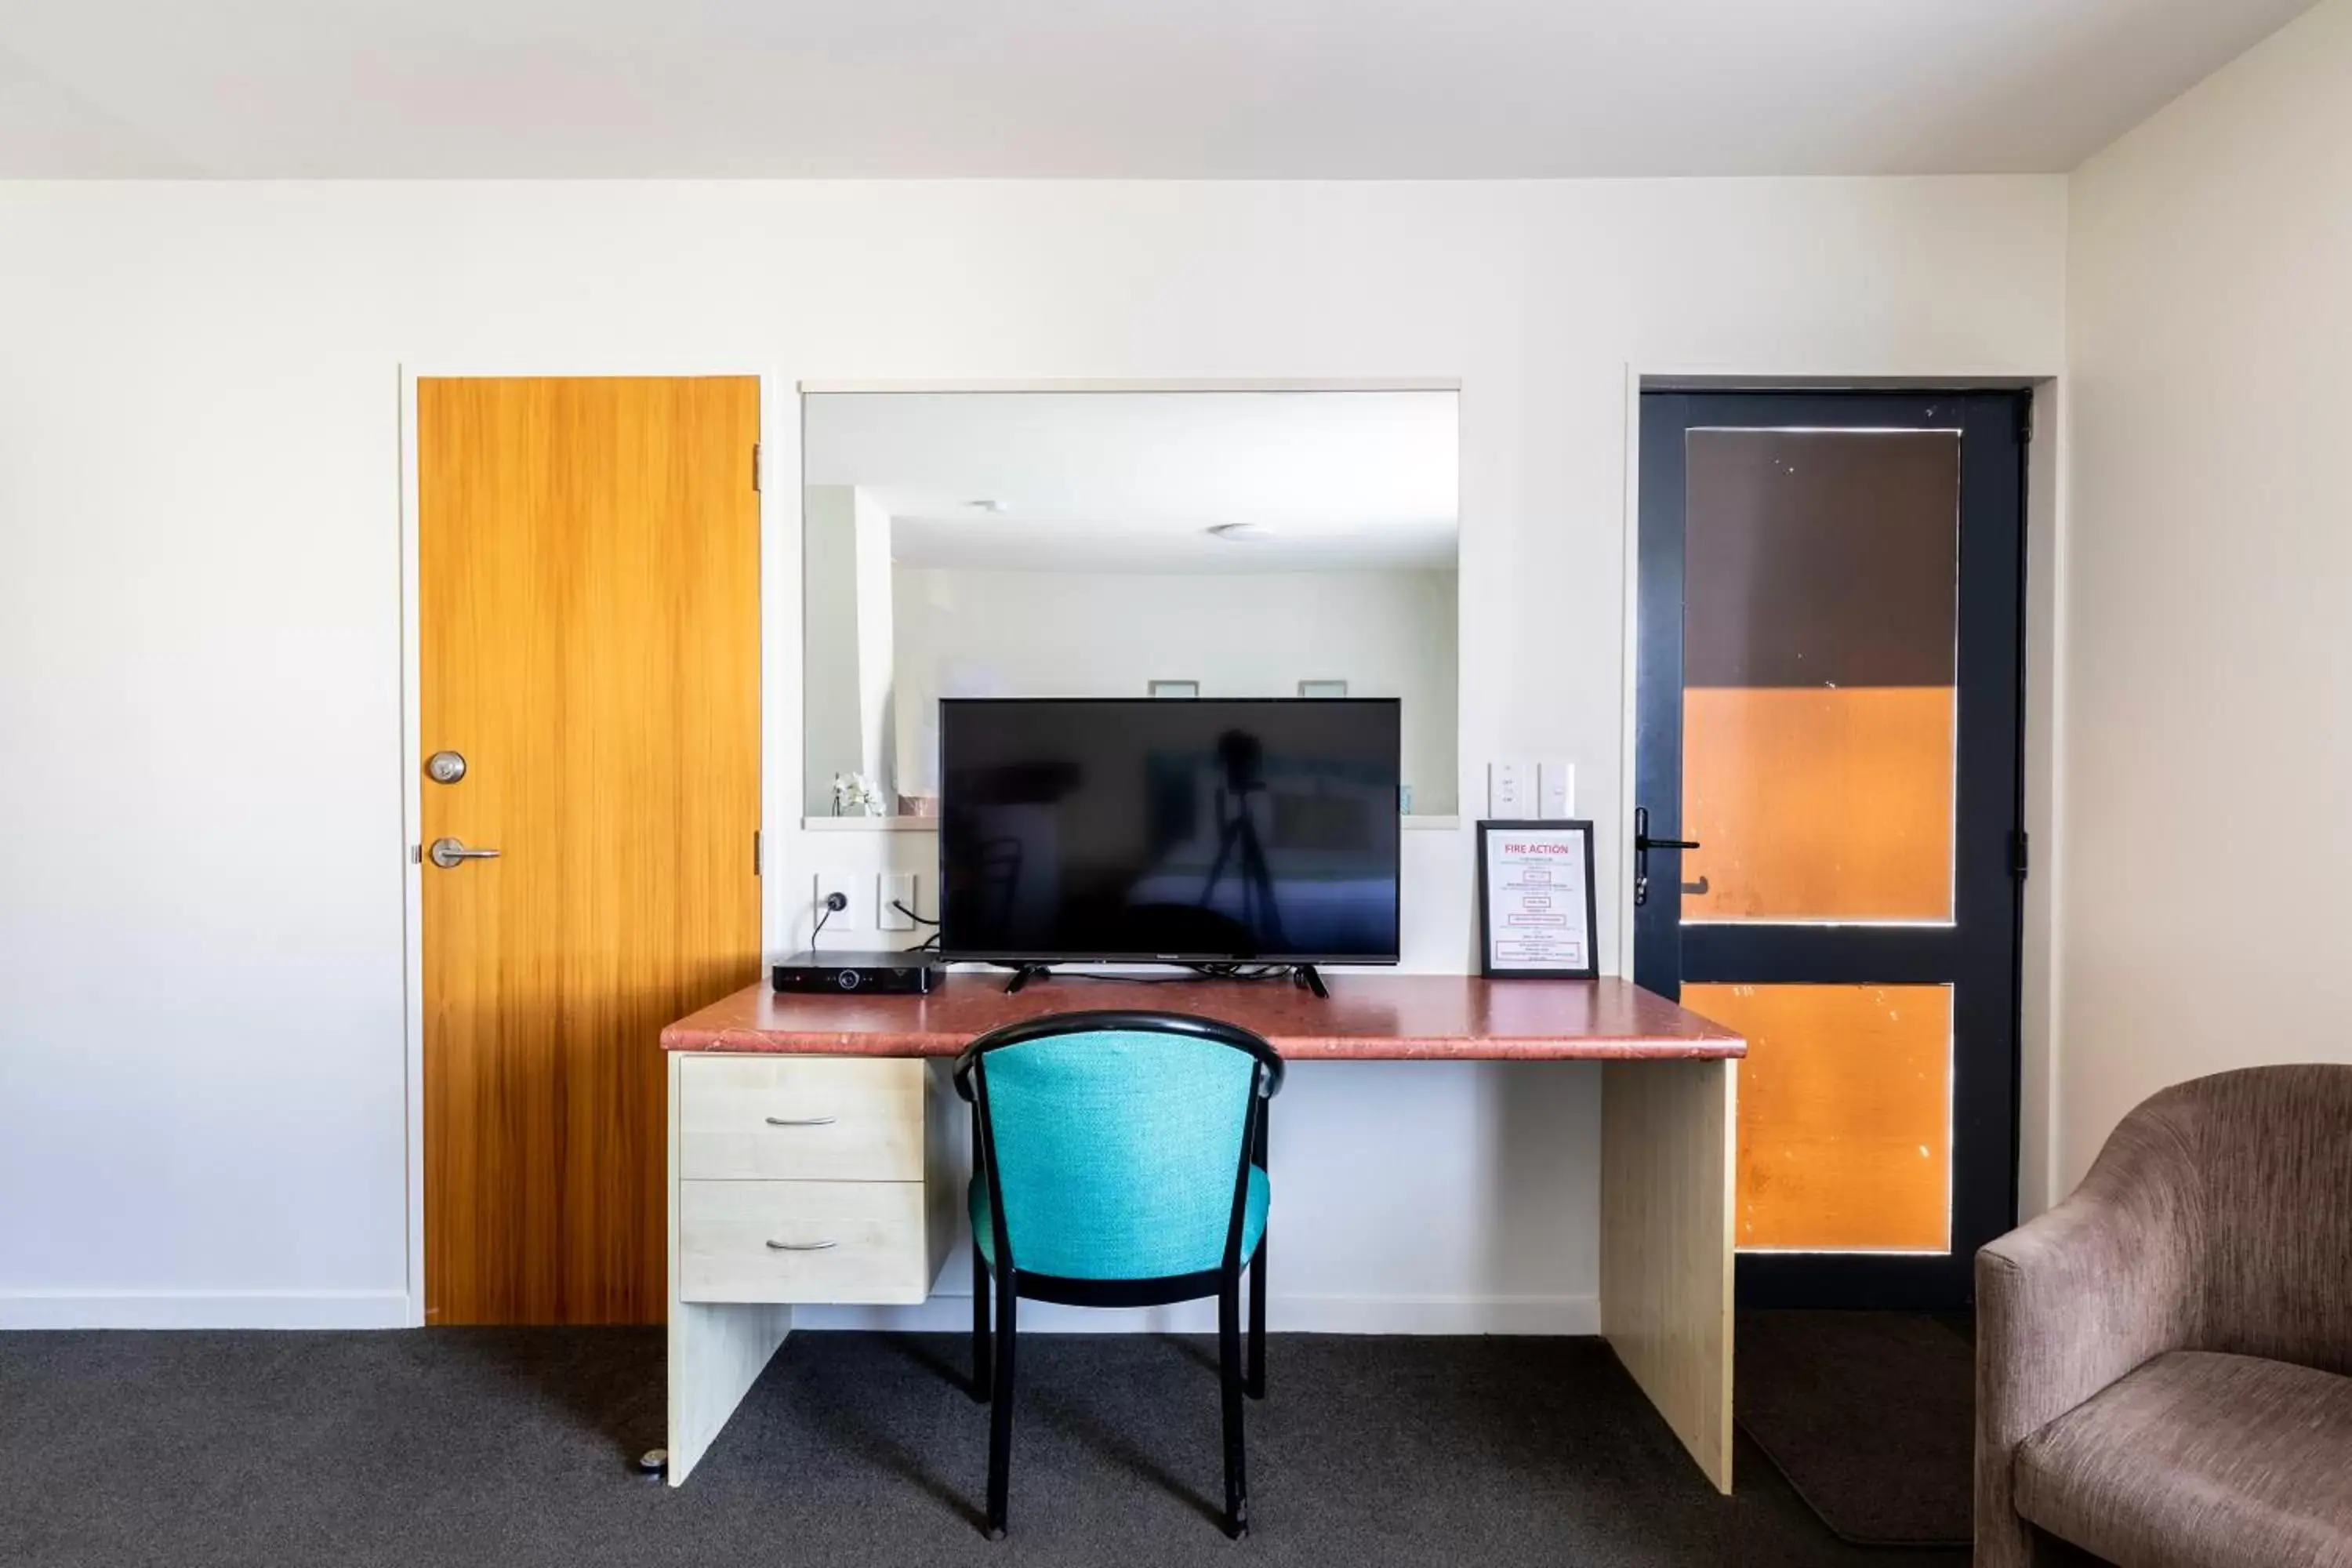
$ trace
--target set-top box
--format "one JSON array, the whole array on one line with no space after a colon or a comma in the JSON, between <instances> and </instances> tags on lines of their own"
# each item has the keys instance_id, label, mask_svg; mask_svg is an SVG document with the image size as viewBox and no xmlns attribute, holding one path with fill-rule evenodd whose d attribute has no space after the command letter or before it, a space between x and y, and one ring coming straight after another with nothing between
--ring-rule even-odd
<instances>
[{"instance_id":1,"label":"set-top box","mask_svg":"<svg viewBox=\"0 0 2352 1568\"><path fill-rule=\"evenodd\" d=\"M934 955L927 952L803 952L772 966L773 990L780 994L918 994L931 992L940 970Z\"/></svg>"}]
</instances>

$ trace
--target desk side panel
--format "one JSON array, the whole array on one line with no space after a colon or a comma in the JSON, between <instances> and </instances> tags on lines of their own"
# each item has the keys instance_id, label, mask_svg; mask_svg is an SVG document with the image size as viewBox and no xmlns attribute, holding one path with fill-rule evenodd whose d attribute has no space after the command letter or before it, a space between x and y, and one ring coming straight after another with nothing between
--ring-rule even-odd
<instances>
[{"instance_id":1,"label":"desk side panel","mask_svg":"<svg viewBox=\"0 0 2352 1568\"><path fill-rule=\"evenodd\" d=\"M1604 1068L1601 1204L1601 1309L1602 1331L1620 1359L1717 1489L1728 1494L1732 1480L1733 1242L1737 1067L1731 1060L1611 1063Z\"/></svg>"}]
</instances>

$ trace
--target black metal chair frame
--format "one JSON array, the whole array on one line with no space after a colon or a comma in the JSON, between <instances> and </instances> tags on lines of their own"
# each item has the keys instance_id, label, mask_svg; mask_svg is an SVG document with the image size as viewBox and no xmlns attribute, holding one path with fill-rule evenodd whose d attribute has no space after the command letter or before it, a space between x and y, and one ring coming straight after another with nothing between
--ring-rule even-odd
<instances>
[{"instance_id":1,"label":"black metal chair frame","mask_svg":"<svg viewBox=\"0 0 2352 1568\"><path fill-rule=\"evenodd\" d=\"M993 1226L992 1293L998 1302L992 1342L992 1268L974 1237L973 1256L973 1396L992 1405L987 1492L987 1534L1002 1540L1006 1530L1017 1309L1021 1298L1087 1307L1126 1308L1164 1305L1215 1296L1219 1304L1220 1370L1223 1412L1226 1533L1237 1539L1248 1533L1248 1509L1243 1433L1242 1396L1265 1397L1266 1290L1265 1237L1252 1258L1242 1257L1249 1171L1265 1161L1269 1102L1284 1079L1283 1059L1265 1039L1234 1024L1187 1015L1140 1010L1091 1010L1050 1015L1003 1026L974 1040L959 1057L952 1074L958 1093L973 1106L973 1158L987 1180ZM1223 1258L1216 1268L1186 1274L1136 1279L1076 1279L1019 1269L1012 1252L994 1151L983 1058L993 1050L1068 1034L1129 1031L1190 1036L1240 1049L1255 1058ZM1246 1266L1251 1279L1247 1370L1242 1366L1240 1277Z\"/></svg>"}]
</instances>

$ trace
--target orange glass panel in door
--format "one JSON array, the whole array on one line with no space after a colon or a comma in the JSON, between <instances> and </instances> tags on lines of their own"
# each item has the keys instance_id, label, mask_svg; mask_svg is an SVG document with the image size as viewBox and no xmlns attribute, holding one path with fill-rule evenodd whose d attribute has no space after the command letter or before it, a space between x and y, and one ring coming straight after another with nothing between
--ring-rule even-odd
<instances>
[{"instance_id":1,"label":"orange glass panel in door","mask_svg":"<svg viewBox=\"0 0 2352 1568\"><path fill-rule=\"evenodd\" d=\"M1704 847L1686 855L1685 921L1941 921L1951 917L1956 704L1951 686L1834 689L1686 688L1685 694L1683 835Z\"/></svg>"},{"instance_id":2,"label":"orange glass panel in door","mask_svg":"<svg viewBox=\"0 0 2352 1568\"><path fill-rule=\"evenodd\" d=\"M1941 1252L1950 1245L1951 994L1948 985L1902 985L1689 984L1683 987L1684 1005L1744 1034L1750 1048L1739 1072L1736 1242L1745 1249Z\"/></svg>"},{"instance_id":3,"label":"orange glass panel in door","mask_svg":"<svg viewBox=\"0 0 2352 1568\"><path fill-rule=\"evenodd\" d=\"M1688 435L1682 834L1703 846L1683 857L1685 921L1937 921L1952 918L1958 469L1958 432L1696 429Z\"/></svg>"}]
</instances>

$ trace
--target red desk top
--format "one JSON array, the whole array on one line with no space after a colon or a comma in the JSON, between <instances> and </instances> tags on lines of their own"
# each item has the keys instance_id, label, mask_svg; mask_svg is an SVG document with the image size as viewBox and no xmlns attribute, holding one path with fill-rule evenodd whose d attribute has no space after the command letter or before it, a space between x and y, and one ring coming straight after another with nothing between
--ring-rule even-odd
<instances>
[{"instance_id":1,"label":"red desk top","mask_svg":"<svg viewBox=\"0 0 2352 1568\"><path fill-rule=\"evenodd\" d=\"M957 1055L975 1036L1003 1024L1056 1012L1122 1008L1192 1013L1234 1022L1260 1034L1288 1059L1628 1060L1739 1058L1748 1048L1740 1036L1620 978L1584 981L1489 980L1469 976L1344 973L1328 977L1328 1000L1284 984L1204 981L1162 986L1075 976L1052 976L1008 996L1003 975L957 973L928 996L777 995L764 983L736 993L665 1028L660 1037L664 1050L931 1057Z\"/></svg>"}]
</instances>

